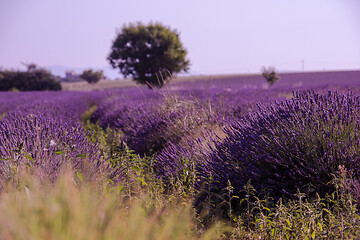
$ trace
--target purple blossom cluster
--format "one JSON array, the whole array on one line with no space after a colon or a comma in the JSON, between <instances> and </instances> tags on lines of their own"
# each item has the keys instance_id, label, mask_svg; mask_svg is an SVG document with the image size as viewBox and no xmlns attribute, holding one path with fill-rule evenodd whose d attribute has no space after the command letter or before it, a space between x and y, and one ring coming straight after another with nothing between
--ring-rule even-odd
<instances>
[{"instance_id":1,"label":"purple blossom cluster","mask_svg":"<svg viewBox=\"0 0 360 240\"><path fill-rule=\"evenodd\" d=\"M0 110L3 114L0 120L0 182L3 183L8 179L15 176L17 172L23 169L30 169L45 178L54 180L58 174L65 166L69 166L82 176L82 179L91 179L101 177L116 177L120 176L114 173L117 169L112 169L101 154L98 144L91 142L89 139L91 133L85 131L82 126L81 120L83 113L87 111L91 105L98 104L110 93L104 92L94 92L90 93L82 92L25 92L23 93L2 93L0 96L2 108Z\"/></svg>"},{"instance_id":2,"label":"purple blossom cluster","mask_svg":"<svg viewBox=\"0 0 360 240\"><path fill-rule=\"evenodd\" d=\"M340 166L348 168L357 179L360 168L360 141L359 137L360 125L360 97L349 92L345 93L330 91L326 94L320 94L313 91L294 92L294 98L267 106L259 106L259 111L251 113L241 120L237 121L225 130L227 137L222 141L217 142L210 155L207 164L202 170L205 175L214 177L219 189L226 188L229 179L234 188L236 193L240 192L242 187L251 179L251 183L259 190L264 188L271 189L272 195L278 197L285 196L290 197L297 193L298 188L302 192L325 194L331 190L330 181Z\"/></svg>"},{"instance_id":3,"label":"purple blossom cluster","mask_svg":"<svg viewBox=\"0 0 360 240\"><path fill-rule=\"evenodd\" d=\"M13 113L31 114L34 113L68 121L73 121L77 122L81 120L82 114L88 110L90 105L98 104L108 94L105 92L94 92L90 93L84 92L13 92L15 93L6 92L0 94L0 114Z\"/></svg>"},{"instance_id":4,"label":"purple blossom cluster","mask_svg":"<svg viewBox=\"0 0 360 240\"><path fill-rule=\"evenodd\" d=\"M80 173L86 178L94 178L96 174L100 174L105 173L106 167L102 161L97 144L90 142L80 124L71 124L60 119L55 120L49 117L36 114L10 114L0 122L0 156L1 160L0 165L0 182L3 182L12 176L14 167L21 169L30 168L39 173L43 178L54 180L62 168L68 166Z\"/></svg>"},{"instance_id":5,"label":"purple blossom cluster","mask_svg":"<svg viewBox=\"0 0 360 240\"><path fill-rule=\"evenodd\" d=\"M158 153L170 143L174 144L179 143L184 139L191 139L197 132L201 128L211 124L215 121L213 114L205 109L202 103L188 96L168 96L158 95L143 101L136 100L124 102L122 98L113 98L103 102L92 116L92 122L98 122L103 128L110 127L122 131L124 137L122 140L126 142L129 148L142 155L150 155Z\"/></svg>"},{"instance_id":6,"label":"purple blossom cluster","mask_svg":"<svg viewBox=\"0 0 360 240\"><path fill-rule=\"evenodd\" d=\"M207 164L207 156L210 152L210 149L208 145L203 143L209 140L212 136L208 135L208 140L202 137L195 139L188 140L184 142L176 144L171 143L158 154L155 159L155 171L158 176L166 185L170 185L176 182L182 182L183 185L186 184L192 187L196 186L199 190L204 184L204 179L209 176L207 171L206 174L203 170ZM187 181L191 178L191 182Z\"/></svg>"}]
</instances>

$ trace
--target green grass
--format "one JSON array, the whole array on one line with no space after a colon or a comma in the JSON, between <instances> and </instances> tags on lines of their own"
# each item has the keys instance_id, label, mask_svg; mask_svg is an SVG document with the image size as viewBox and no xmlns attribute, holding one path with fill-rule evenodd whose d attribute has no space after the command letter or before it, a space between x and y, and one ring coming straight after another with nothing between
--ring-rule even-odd
<instances>
[{"instance_id":1,"label":"green grass","mask_svg":"<svg viewBox=\"0 0 360 240\"><path fill-rule=\"evenodd\" d=\"M80 185L76 180L71 170L65 169L60 177L54 185L39 181L38 177L24 173L21 177L23 183L18 189L8 188L1 194L0 209L0 239L81 239L180 239L218 239L220 235L219 228L215 227L203 231L199 231L194 213L190 203L184 201L178 204L152 204L154 200L146 192L130 197L120 193L114 188L108 188L101 184L87 183L83 181Z\"/></svg>"},{"instance_id":2,"label":"green grass","mask_svg":"<svg viewBox=\"0 0 360 240\"><path fill-rule=\"evenodd\" d=\"M162 190L159 181L143 185L141 181L134 181L127 179L131 192L118 188L125 183L111 184L105 181L101 182L90 182L80 181L71 169L64 169L57 181L52 184L48 181L29 171L19 173L19 183L16 187L10 183L0 195L0 239L158 239L358 239L360 235L360 220L356 203L351 194L352 187L345 169L341 169L333 183L336 187L336 191L325 198L318 198L310 202L306 199L304 194L299 193L297 199L272 203L270 199L260 199L249 183L245 188L248 193L244 199L239 199L234 196L229 196L232 201L239 201L243 206L242 214L232 214L230 218L221 218L216 210L206 216L197 215L192 204L194 200L192 196L185 197L179 189L170 192ZM211 218L213 223L203 227L204 218ZM138 176L135 170L133 179Z\"/></svg>"}]
</instances>

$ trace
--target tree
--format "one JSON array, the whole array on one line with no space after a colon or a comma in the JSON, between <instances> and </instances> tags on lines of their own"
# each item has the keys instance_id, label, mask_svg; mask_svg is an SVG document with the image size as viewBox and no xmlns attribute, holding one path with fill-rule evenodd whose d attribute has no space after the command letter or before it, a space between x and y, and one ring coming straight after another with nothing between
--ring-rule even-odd
<instances>
[{"instance_id":1,"label":"tree","mask_svg":"<svg viewBox=\"0 0 360 240\"><path fill-rule=\"evenodd\" d=\"M102 69L101 71L94 71L91 69L88 70L84 70L80 77L81 78L85 80L90 84L94 85L95 84L101 79L104 77Z\"/></svg>"},{"instance_id":2,"label":"tree","mask_svg":"<svg viewBox=\"0 0 360 240\"><path fill-rule=\"evenodd\" d=\"M162 76L165 71L170 75L183 71L187 72L189 64L189 60L185 60L187 51L183 48L179 38L179 33L159 23L145 25L139 22L135 24L124 25L118 33L116 38L113 42L108 59L113 68L119 68L124 77L131 76L137 83L146 84L150 87L162 87L164 82L158 73Z\"/></svg>"},{"instance_id":3,"label":"tree","mask_svg":"<svg viewBox=\"0 0 360 240\"><path fill-rule=\"evenodd\" d=\"M32 63L33 64L25 64L27 68L27 71L22 71L0 70L0 91L4 91L15 90L24 91L47 90L61 90L61 84L59 79L46 70L41 68L38 68L37 65Z\"/></svg>"},{"instance_id":4,"label":"tree","mask_svg":"<svg viewBox=\"0 0 360 240\"><path fill-rule=\"evenodd\" d=\"M279 80L280 78L277 74L275 68L271 66L267 67L269 68L263 67L261 71L264 78L269 82L270 86L272 86L275 82Z\"/></svg>"}]
</instances>

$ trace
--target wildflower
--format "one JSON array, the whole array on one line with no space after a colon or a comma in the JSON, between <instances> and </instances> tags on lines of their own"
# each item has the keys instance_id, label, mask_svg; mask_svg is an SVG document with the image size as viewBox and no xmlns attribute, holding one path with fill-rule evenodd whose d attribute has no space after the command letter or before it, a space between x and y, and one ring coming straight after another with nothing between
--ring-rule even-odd
<instances>
[{"instance_id":1,"label":"wildflower","mask_svg":"<svg viewBox=\"0 0 360 240\"><path fill-rule=\"evenodd\" d=\"M50 140L50 147L57 145L55 144L57 143L53 140Z\"/></svg>"}]
</instances>

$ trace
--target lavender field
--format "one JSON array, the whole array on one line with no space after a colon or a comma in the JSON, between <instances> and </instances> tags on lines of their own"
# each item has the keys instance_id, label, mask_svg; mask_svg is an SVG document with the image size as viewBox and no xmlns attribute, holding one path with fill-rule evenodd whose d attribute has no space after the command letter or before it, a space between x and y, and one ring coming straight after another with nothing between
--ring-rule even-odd
<instances>
[{"instance_id":1,"label":"lavender field","mask_svg":"<svg viewBox=\"0 0 360 240\"><path fill-rule=\"evenodd\" d=\"M160 90L143 87L131 87L94 91L29 92L0 92L0 225L0 239L253 239L355 239L360 237L360 217L357 203L360 199L360 71L339 72L293 73L279 74L280 80L271 87L261 75L212 77L194 80L174 80Z\"/></svg>"}]
</instances>

